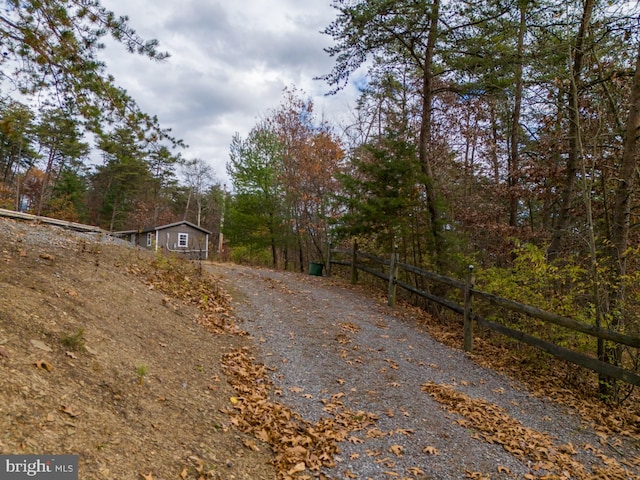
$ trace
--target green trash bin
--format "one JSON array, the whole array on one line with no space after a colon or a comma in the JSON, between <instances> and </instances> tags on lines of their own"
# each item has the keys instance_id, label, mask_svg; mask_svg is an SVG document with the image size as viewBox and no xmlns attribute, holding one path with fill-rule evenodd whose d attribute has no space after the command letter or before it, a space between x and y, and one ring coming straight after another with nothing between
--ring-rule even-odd
<instances>
[{"instance_id":1,"label":"green trash bin","mask_svg":"<svg viewBox=\"0 0 640 480\"><path fill-rule=\"evenodd\" d=\"M309 268L309 275L318 276L322 276L323 269L324 265L323 263L311 262Z\"/></svg>"}]
</instances>

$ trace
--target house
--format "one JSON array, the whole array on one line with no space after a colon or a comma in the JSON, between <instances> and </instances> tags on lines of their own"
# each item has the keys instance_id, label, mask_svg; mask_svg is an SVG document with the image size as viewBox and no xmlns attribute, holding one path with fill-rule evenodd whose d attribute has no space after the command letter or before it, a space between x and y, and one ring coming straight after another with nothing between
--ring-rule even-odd
<instances>
[{"instance_id":1,"label":"house","mask_svg":"<svg viewBox=\"0 0 640 480\"><path fill-rule=\"evenodd\" d=\"M190 259L198 259L203 260L208 258L208 248L210 232L187 221L181 221L165 225L138 230L133 230L114 232L114 235L127 240L136 245L148 249L165 253L174 253L187 255Z\"/></svg>"}]
</instances>

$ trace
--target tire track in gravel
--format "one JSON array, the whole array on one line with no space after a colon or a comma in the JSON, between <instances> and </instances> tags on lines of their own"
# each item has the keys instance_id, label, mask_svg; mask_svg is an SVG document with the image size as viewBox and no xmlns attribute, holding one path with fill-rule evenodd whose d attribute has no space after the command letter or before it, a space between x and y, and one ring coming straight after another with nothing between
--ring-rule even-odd
<instances>
[{"instance_id":1,"label":"tire track in gravel","mask_svg":"<svg viewBox=\"0 0 640 480\"><path fill-rule=\"evenodd\" d=\"M323 411L324 404L337 396L351 411L363 410L378 416L377 428L360 434L341 444L335 467L322 472L332 478L382 479L387 478L432 479L489 478L495 479L520 478L533 474L533 466L509 454L500 446L475 438L472 430L461 425L461 417L446 411L419 387L427 382L451 385L458 391L500 406L526 427L549 434L557 445L570 443L574 445L597 444L598 440L568 409L533 397L521 386L493 371L476 365L464 352L451 349L435 341L422 329L358 292L338 285L326 278L224 264L209 267L213 273L222 276L224 285L234 299L235 314L241 322L238 326L249 332L255 341L257 358L273 370L272 377L279 401L312 422L329 415ZM581 448L576 459L587 465L598 460Z\"/></svg>"}]
</instances>

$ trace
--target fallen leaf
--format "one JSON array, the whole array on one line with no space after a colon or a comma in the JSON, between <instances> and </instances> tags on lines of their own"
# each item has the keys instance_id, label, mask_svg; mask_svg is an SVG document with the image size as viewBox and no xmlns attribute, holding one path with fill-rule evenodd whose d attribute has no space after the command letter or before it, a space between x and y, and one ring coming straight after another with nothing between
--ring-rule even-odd
<instances>
[{"instance_id":1,"label":"fallen leaf","mask_svg":"<svg viewBox=\"0 0 640 480\"><path fill-rule=\"evenodd\" d=\"M296 457L303 457L307 455L308 449L300 445L299 445L286 449L288 454L289 454Z\"/></svg>"},{"instance_id":2,"label":"fallen leaf","mask_svg":"<svg viewBox=\"0 0 640 480\"><path fill-rule=\"evenodd\" d=\"M68 415L73 418L74 418L80 415L80 414L73 411L72 407L63 405L61 408L63 413L67 414Z\"/></svg>"},{"instance_id":3,"label":"fallen leaf","mask_svg":"<svg viewBox=\"0 0 640 480\"><path fill-rule=\"evenodd\" d=\"M435 447L431 446L426 446L428 447L423 448L422 452L425 453L436 456L439 455L439 451Z\"/></svg>"},{"instance_id":4,"label":"fallen leaf","mask_svg":"<svg viewBox=\"0 0 640 480\"><path fill-rule=\"evenodd\" d=\"M41 360L39 360L35 362L35 365L36 367L47 371L50 372L53 370L53 366L49 363L47 361Z\"/></svg>"},{"instance_id":5,"label":"fallen leaf","mask_svg":"<svg viewBox=\"0 0 640 480\"><path fill-rule=\"evenodd\" d=\"M187 468L183 468L182 472L178 475L184 480L186 480L187 476L188 476L188 472Z\"/></svg>"},{"instance_id":6,"label":"fallen leaf","mask_svg":"<svg viewBox=\"0 0 640 480\"><path fill-rule=\"evenodd\" d=\"M190 456L189 459L191 459L197 465L195 468L196 472L201 473L203 472L204 468L204 461L199 458L195 456Z\"/></svg>"},{"instance_id":7,"label":"fallen leaf","mask_svg":"<svg viewBox=\"0 0 640 480\"><path fill-rule=\"evenodd\" d=\"M76 354L75 353L70 351L66 351L65 354L69 357L73 359L77 359L78 358Z\"/></svg>"},{"instance_id":8,"label":"fallen leaf","mask_svg":"<svg viewBox=\"0 0 640 480\"><path fill-rule=\"evenodd\" d=\"M254 451L258 451L260 450L259 448L253 440L247 439L243 441L243 443L245 447L246 447Z\"/></svg>"},{"instance_id":9,"label":"fallen leaf","mask_svg":"<svg viewBox=\"0 0 640 480\"><path fill-rule=\"evenodd\" d=\"M383 431L376 427L373 428L368 430L366 434L367 438L377 438L385 436L385 434Z\"/></svg>"},{"instance_id":10,"label":"fallen leaf","mask_svg":"<svg viewBox=\"0 0 640 480\"><path fill-rule=\"evenodd\" d=\"M572 455L577 455L577 451L576 451L574 446L570 443L566 443L568 444L561 445L558 450L562 453L564 453Z\"/></svg>"},{"instance_id":11,"label":"fallen leaf","mask_svg":"<svg viewBox=\"0 0 640 480\"><path fill-rule=\"evenodd\" d=\"M472 472L466 471L466 475L468 479L469 478L477 480L489 480L489 477L479 472Z\"/></svg>"},{"instance_id":12,"label":"fallen leaf","mask_svg":"<svg viewBox=\"0 0 640 480\"><path fill-rule=\"evenodd\" d=\"M147 474L139 473L139 476L145 480L154 480L152 474L152 472L150 472Z\"/></svg>"},{"instance_id":13,"label":"fallen leaf","mask_svg":"<svg viewBox=\"0 0 640 480\"><path fill-rule=\"evenodd\" d=\"M497 472L500 473L504 473L506 474L511 475L511 472L509 468L502 466L498 466L497 468Z\"/></svg>"},{"instance_id":14,"label":"fallen leaf","mask_svg":"<svg viewBox=\"0 0 640 480\"><path fill-rule=\"evenodd\" d=\"M401 456L404 454L404 450L402 446L400 445L391 445L393 446L389 447L389 451L397 456Z\"/></svg>"},{"instance_id":15,"label":"fallen leaf","mask_svg":"<svg viewBox=\"0 0 640 480\"><path fill-rule=\"evenodd\" d=\"M302 471L306 470L306 464L303 462L299 462L292 468L286 473L289 475L293 475Z\"/></svg>"}]
</instances>

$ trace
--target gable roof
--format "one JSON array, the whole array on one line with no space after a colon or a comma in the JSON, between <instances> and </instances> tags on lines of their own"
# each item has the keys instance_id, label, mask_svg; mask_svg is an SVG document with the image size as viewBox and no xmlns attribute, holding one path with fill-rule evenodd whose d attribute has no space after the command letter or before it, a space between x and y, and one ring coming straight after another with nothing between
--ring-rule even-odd
<instances>
[{"instance_id":1,"label":"gable roof","mask_svg":"<svg viewBox=\"0 0 640 480\"><path fill-rule=\"evenodd\" d=\"M114 234L119 235L123 235L135 233L146 233L159 231L178 226L184 225L208 235L213 233L190 222L182 220L184 221L180 221L160 226L146 228L141 230L130 230L114 232Z\"/></svg>"},{"instance_id":2,"label":"gable roof","mask_svg":"<svg viewBox=\"0 0 640 480\"><path fill-rule=\"evenodd\" d=\"M143 230L143 232L153 231L157 231L166 229L181 225L185 225L202 232L203 233L210 235L213 233L209 231L190 222L186 221L175 222L170 224L154 227L147 229Z\"/></svg>"}]
</instances>

